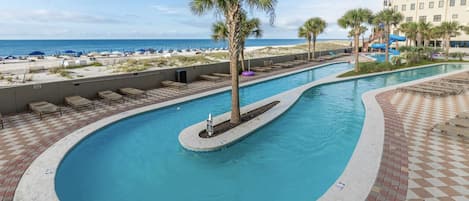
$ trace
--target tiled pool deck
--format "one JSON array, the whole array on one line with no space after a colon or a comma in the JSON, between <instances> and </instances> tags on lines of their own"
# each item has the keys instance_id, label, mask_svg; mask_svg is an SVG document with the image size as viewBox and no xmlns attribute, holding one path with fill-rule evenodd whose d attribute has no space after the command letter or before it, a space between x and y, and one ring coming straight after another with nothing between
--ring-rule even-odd
<instances>
[{"instance_id":1,"label":"tiled pool deck","mask_svg":"<svg viewBox=\"0 0 469 201\"><path fill-rule=\"evenodd\" d=\"M444 98L426 98L417 95L387 91L376 97L383 110L385 118L385 139L381 164L376 182L369 195L367 200L469 200L469 147L467 138L445 136L428 131L433 125L453 117L458 113L469 109L469 94ZM220 83L204 82L197 82L190 85L189 90L181 91L165 88L150 90L148 98L135 100L131 99L124 104L117 104L109 106L97 101L98 109L79 112L67 108L62 117L51 116L40 122L35 115L26 113L8 117L6 121L6 129L0 131L0 201L13 200L14 192L23 173L37 156L53 144L71 132L98 120L124 111L218 88L229 86L229 81ZM254 78L242 79L246 81L262 78L304 68L304 65L296 68L288 69L262 74Z\"/></svg>"},{"instance_id":2,"label":"tiled pool deck","mask_svg":"<svg viewBox=\"0 0 469 201\"><path fill-rule=\"evenodd\" d=\"M434 98L408 93L398 93L394 91L389 91L376 96L383 110L385 118L385 139L381 164L377 179L367 200L423 200L427 201L434 200L469 200L469 138L445 135L430 130L435 124L447 121L461 112L469 111L469 94L439 98Z\"/></svg>"}]
</instances>

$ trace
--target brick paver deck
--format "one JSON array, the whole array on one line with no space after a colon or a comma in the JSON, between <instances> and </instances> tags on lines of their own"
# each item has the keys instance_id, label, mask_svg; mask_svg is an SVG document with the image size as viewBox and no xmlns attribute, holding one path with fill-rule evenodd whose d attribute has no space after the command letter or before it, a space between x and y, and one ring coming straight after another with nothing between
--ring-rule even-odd
<instances>
[{"instance_id":1,"label":"brick paver deck","mask_svg":"<svg viewBox=\"0 0 469 201\"><path fill-rule=\"evenodd\" d=\"M381 165L376 182L369 196L368 200L446 200L469 200L469 138L447 135L432 131L433 125L449 120L461 112L469 111L469 94L441 98L435 97L426 97L421 95L408 93L398 93L394 91L390 91L380 94L377 98L383 110L385 118L385 141Z\"/></svg>"}]
</instances>

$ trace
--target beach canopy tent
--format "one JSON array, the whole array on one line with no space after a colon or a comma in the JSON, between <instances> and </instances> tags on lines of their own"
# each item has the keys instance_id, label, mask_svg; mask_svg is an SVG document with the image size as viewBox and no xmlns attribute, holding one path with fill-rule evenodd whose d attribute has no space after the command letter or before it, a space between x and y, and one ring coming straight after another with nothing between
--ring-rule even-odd
<instances>
[{"instance_id":1,"label":"beach canopy tent","mask_svg":"<svg viewBox=\"0 0 469 201\"><path fill-rule=\"evenodd\" d=\"M43 56L46 54L43 52L39 51L36 51L32 52L28 55L31 56Z\"/></svg>"},{"instance_id":2,"label":"beach canopy tent","mask_svg":"<svg viewBox=\"0 0 469 201\"><path fill-rule=\"evenodd\" d=\"M18 59L14 56L10 55L4 58L5 60L9 60Z\"/></svg>"},{"instance_id":3,"label":"beach canopy tent","mask_svg":"<svg viewBox=\"0 0 469 201\"><path fill-rule=\"evenodd\" d=\"M97 56L101 54L97 52L92 52L87 54L89 56Z\"/></svg>"},{"instance_id":4,"label":"beach canopy tent","mask_svg":"<svg viewBox=\"0 0 469 201\"><path fill-rule=\"evenodd\" d=\"M116 55L122 55L123 53L118 51L114 51L112 52L111 53L111 54Z\"/></svg>"}]
</instances>

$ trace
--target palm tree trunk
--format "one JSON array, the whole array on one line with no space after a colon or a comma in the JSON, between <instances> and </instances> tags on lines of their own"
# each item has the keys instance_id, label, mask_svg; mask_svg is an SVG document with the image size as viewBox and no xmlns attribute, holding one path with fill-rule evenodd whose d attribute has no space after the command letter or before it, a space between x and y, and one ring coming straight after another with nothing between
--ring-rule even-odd
<instances>
[{"instance_id":1,"label":"palm tree trunk","mask_svg":"<svg viewBox=\"0 0 469 201\"><path fill-rule=\"evenodd\" d=\"M388 33L389 29L389 25L386 26L385 35L385 48L386 46L385 51L385 63L389 63L389 35Z\"/></svg>"},{"instance_id":2,"label":"palm tree trunk","mask_svg":"<svg viewBox=\"0 0 469 201\"><path fill-rule=\"evenodd\" d=\"M312 58L316 58L316 37L314 34L313 39L313 54Z\"/></svg>"},{"instance_id":3,"label":"palm tree trunk","mask_svg":"<svg viewBox=\"0 0 469 201\"><path fill-rule=\"evenodd\" d=\"M241 45L240 52L240 57L242 70L243 72L246 71L245 65L245 61L244 48L245 50L244 45Z\"/></svg>"},{"instance_id":4,"label":"palm tree trunk","mask_svg":"<svg viewBox=\"0 0 469 201\"><path fill-rule=\"evenodd\" d=\"M449 60L449 56L450 42L449 43L450 39L449 35L448 35L446 36L445 37L445 48L446 46L445 51L445 61L448 61Z\"/></svg>"},{"instance_id":5,"label":"palm tree trunk","mask_svg":"<svg viewBox=\"0 0 469 201\"><path fill-rule=\"evenodd\" d=\"M308 61L311 61L311 38L308 38Z\"/></svg>"},{"instance_id":6,"label":"palm tree trunk","mask_svg":"<svg viewBox=\"0 0 469 201\"><path fill-rule=\"evenodd\" d=\"M228 39L229 43L229 48L230 68L232 89L231 104L232 109L230 123L235 124L239 124L241 121L240 109L239 96L239 81L238 62L240 50L240 43L241 45L240 36L240 21L241 5L238 3L234 3L234 5L230 5L226 16L228 29L229 35Z\"/></svg>"},{"instance_id":7,"label":"palm tree trunk","mask_svg":"<svg viewBox=\"0 0 469 201\"><path fill-rule=\"evenodd\" d=\"M357 30L356 29L354 38L355 52L355 72L359 72L360 71L359 60L359 46L358 48L359 42L359 30Z\"/></svg>"}]
</instances>

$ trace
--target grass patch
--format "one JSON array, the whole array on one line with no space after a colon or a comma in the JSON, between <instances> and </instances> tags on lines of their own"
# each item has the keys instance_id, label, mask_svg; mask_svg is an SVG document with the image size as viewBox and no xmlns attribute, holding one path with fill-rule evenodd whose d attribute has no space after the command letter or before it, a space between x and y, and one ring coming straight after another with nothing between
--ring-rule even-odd
<instances>
[{"instance_id":1,"label":"grass patch","mask_svg":"<svg viewBox=\"0 0 469 201\"><path fill-rule=\"evenodd\" d=\"M409 64L393 65L389 63L370 62L366 62L360 63L360 70L359 72L355 72L354 70L347 72L338 76L340 78L355 76L364 75L372 73L391 71L397 70L414 67L422 66L426 65L452 62L459 63L463 62L464 63L469 63L468 61L452 60L445 61L443 60L436 60L432 61L426 60L421 60L420 62Z\"/></svg>"},{"instance_id":2,"label":"grass patch","mask_svg":"<svg viewBox=\"0 0 469 201\"><path fill-rule=\"evenodd\" d=\"M66 69L75 69L89 67L99 67L103 66L103 64L98 62L94 62L94 63L86 65L70 66L66 67Z\"/></svg>"},{"instance_id":3,"label":"grass patch","mask_svg":"<svg viewBox=\"0 0 469 201\"><path fill-rule=\"evenodd\" d=\"M71 72L66 70L67 69L61 68L50 68L49 71L49 73L53 74L57 74L61 76L66 78L70 79L74 78L71 76Z\"/></svg>"}]
</instances>

